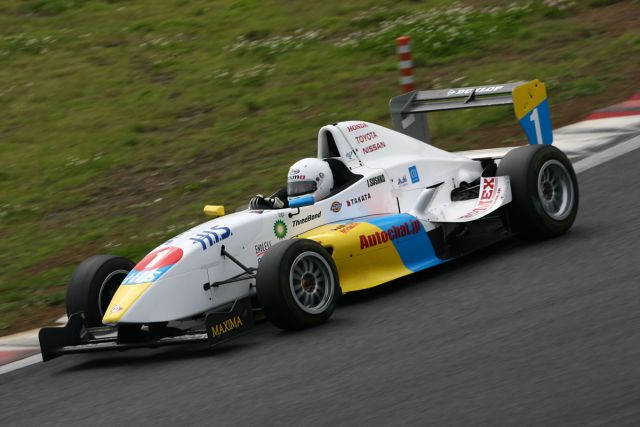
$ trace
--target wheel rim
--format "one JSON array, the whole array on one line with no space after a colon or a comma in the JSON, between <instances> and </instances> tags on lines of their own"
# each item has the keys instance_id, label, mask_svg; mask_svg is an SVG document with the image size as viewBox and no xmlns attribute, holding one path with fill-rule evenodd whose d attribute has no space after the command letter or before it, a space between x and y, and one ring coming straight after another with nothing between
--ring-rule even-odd
<instances>
[{"instance_id":1,"label":"wheel rim","mask_svg":"<svg viewBox=\"0 0 640 427\"><path fill-rule=\"evenodd\" d=\"M561 221L570 215L574 202L574 186L572 178L568 171L562 163L556 160L550 160L543 164L538 175L538 195L545 213L555 220Z\"/></svg>"},{"instance_id":2,"label":"wheel rim","mask_svg":"<svg viewBox=\"0 0 640 427\"><path fill-rule=\"evenodd\" d=\"M297 256L293 262L290 271L289 281L291 293L296 304L305 312L311 314L318 314L323 312L330 304L332 300L334 292L334 280L333 273L327 261L320 255L314 252L308 251Z\"/></svg>"},{"instance_id":3,"label":"wheel rim","mask_svg":"<svg viewBox=\"0 0 640 427\"><path fill-rule=\"evenodd\" d=\"M106 309L111 301L121 283L129 272L129 271L121 269L111 272L102 283L100 288L98 300L98 307L100 316L103 317Z\"/></svg>"}]
</instances>

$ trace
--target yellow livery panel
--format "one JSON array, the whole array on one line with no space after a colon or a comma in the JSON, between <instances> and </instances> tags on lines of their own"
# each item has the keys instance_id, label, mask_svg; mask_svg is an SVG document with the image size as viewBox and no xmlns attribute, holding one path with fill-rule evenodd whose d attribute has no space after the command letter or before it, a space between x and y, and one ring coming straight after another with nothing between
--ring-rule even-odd
<instances>
[{"instance_id":1,"label":"yellow livery panel","mask_svg":"<svg viewBox=\"0 0 640 427\"><path fill-rule=\"evenodd\" d=\"M437 258L427 234L419 220L409 214L393 214L367 217L355 222L335 223L322 226L296 237L313 240L330 250L339 273L341 289L343 293L370 288L389 281L438 264L444 261Z\"/></svg>"}]
</instances>

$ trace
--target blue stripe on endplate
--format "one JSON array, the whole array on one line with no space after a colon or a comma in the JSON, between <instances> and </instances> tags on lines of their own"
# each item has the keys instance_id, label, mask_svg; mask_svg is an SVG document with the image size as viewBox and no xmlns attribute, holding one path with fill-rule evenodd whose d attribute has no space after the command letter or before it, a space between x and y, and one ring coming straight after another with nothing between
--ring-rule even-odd
<instances>
[{"instance_id":1,"label":"blue stripe on endplate","mask_svg":"<svg viewBox=\"0 0 640 427\"><path fill-rule=\"evenodd\" d=\"M388 233L392 239L394 246L406 267L415 272L437 265L445 261L437 257L429 238L421 222L416 218L408 214L396 214L392 215L368 217L365 221Z\"/></svg>"},{"instance_id":2,"label":"blue stripe on endplate","mask_svg":"<svg viewBox=\"0 0 640 427\"><path fill-rule=\"evenodd\" d=\"M529 144L553 144L553 137L552 126L550 116L548 100L546 98L532 110L520 119L519 123L523 129L529 141Z\"/></svg>"},{"instance_id":3,"label":"blue stripe on endplate","mask_svg":"<svg viewBox=\"0 0 640 427\"><path fill-rule=\"evenodd\" d=\"M289 202L289 207L292 208L307 206L313 205L315 201L314 196L310 195L306 196L302 196L294 199L290 199Z\"/></svg>"}]
</instances>

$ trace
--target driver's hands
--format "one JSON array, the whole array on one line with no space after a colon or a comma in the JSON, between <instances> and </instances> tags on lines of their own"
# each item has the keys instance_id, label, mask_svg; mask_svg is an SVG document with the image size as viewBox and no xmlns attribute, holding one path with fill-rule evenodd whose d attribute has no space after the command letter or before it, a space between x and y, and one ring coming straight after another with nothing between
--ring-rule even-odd
<instances>
[{"instance_id":1,"label":"driver's hands","mask_svg":"<svg viewBox=\"0 0 640 427\"><path fill-rule=\"evenodd\" d=\"M253 210L276 209L280 209L284 207L283 201L276 197L265 197L262 195L258 194L251 199L249 205L249 209Z\"/></svg>"}]
</instances>

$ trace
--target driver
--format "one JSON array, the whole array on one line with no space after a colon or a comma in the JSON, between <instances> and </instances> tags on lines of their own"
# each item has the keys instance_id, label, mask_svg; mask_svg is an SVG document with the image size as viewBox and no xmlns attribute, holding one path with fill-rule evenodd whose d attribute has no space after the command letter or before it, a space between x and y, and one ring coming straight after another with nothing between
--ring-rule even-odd
<instances>
[{"instance_id":1,"label":"driver","mask_svg":"<svg viewBox=\"0 0 640 427\"><path fill-rule=\"evenodd\" d=\"M316 158L306 158L300 160L293 164L289 170L288 175L286 191L282 190L268 197L259 194L252 198L249 204L249 209L255 210L274 209L280 209L285 207L284 198L287 197L289 207L306 206L317 202L327 197L332 189L334 184L333 175L327 162Z\"/></svg>"}]
</instances>

